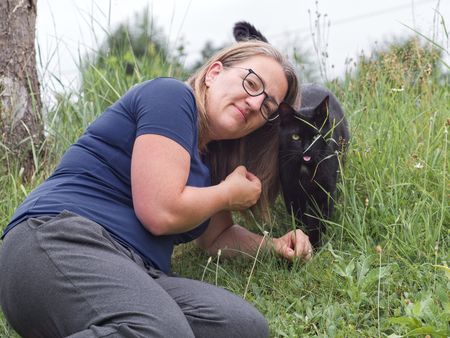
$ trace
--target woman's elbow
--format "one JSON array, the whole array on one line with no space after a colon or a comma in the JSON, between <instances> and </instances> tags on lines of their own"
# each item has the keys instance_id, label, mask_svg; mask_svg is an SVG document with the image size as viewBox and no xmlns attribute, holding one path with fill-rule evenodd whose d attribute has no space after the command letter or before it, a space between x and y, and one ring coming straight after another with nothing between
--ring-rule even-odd
<instances>
[{"instance_id":1,"label":"woman's elbow","mask_svg":"<svg viewBox=\"0 0 450 338\"><path fill-rule=\"evenodd\" d=\"M140 212L136 211L137 217L146 230L150 232L153 236L161 236L166 235L173 234L173 226L175 222L173 217L169 213L165 212Z\"/></svg>"}]
</instances>

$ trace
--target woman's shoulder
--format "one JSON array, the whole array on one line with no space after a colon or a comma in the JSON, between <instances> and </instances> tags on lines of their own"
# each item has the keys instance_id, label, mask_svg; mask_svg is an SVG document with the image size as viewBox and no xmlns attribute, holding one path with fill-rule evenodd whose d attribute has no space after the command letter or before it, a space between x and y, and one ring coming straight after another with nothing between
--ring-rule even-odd
<instances>
[{"instance_id":1,"label":"woman's shoulder","mask_svg":"<svg viewBox=\"0 0 450 338\"><path fill-rule=\"evenodd\" d=\"M178 104L182 105L187 104L193 110L195 110L195 97L191 88L187 84L180 80L168 77L159 77L139 83L130 88L120 99L118 103L130 107L131 111L140 111L139 107L151 107L155 105L168 104Z\"/></svg>"},{"instance_id":2,"label":"woman's shoulder","mask_svg":"<svg viewBox=\"0 0 450 338\"><path fill-rule=\"evenodd\" d=\"M146 91L159 91L164 92L168 94L174 93L175 94L180 94L185 93L183 94L193 95L192 89L184 82L178 79L170 77L158 77L153 79L145 81L133 87L133 89L141 90Z\"/></svg>"}]
</instances>

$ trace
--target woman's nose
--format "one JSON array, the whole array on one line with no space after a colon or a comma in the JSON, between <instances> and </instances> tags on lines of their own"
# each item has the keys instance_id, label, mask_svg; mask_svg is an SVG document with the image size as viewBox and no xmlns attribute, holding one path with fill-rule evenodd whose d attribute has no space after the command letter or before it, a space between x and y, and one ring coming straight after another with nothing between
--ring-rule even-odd
<instances>
[{"instance_id":1,"label":"woman's nose","mask_svg":"<svg viewBox=\"0 0 450 338\"><path fill-rule=\"evenodd\" d=\"M246 98L246 102L253 111L256 111L260 109L262 104L264 100L264 96L262 93L261 95L255 96L250 96L250 95Z\"/></svg>"}]
</instances>

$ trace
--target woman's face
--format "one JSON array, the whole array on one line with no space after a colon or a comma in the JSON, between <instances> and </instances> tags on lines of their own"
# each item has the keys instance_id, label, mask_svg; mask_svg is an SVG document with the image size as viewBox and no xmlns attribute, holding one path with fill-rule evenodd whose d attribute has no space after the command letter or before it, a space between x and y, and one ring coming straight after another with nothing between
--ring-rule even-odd
<instances>
[{"instance_id":1,"label":"woman's face","mask_svg":"<svg viewBox=\"0 0 450 338\"><path fill-rule=\"evenodd\" d=\"M209 132L207 141L226 139L234 139L242 137L252 132L263 125L266 121L260 112L261 105L266 96L262 94L258 96L250 96L244 89L242 84L243 80L249 72L247 69L251 69L255 73L262 79L265 93L278 104L282 102L287 92L288 86L287 80L280 64L272 58L265 56L255 56L235 64L231 67L224 67L221 62L215 62L209 68L205 78L205 83L207 87L206 112L208 118Z\"/></svg>"}]
</instances>

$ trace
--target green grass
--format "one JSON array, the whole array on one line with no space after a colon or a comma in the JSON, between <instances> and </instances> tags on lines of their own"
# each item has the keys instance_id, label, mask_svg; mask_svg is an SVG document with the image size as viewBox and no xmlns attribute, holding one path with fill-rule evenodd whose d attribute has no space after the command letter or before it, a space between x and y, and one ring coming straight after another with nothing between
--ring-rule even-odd
<instances>
[{"instance_id":1,"label":"green grass","mask_svg":"<svg viewBox=\"0 0 450 338\"><path fill-rule=\"evenodd\" d=\"M362 67L342 81L329 83L343 103L352 130L352 138L341 180L335 214L329 224L326 245L306 264L299 262L290 265L269 254L260 255L252 274L253 260L225 261L214 256L208 265L208 257L191 247L179 249L174 260L174 270L180 274L216 283L243 296L249 277L250 285L247 297L269 320L272 337L342 337L421 336L446 337L450 335L450 303L449 294L450 280L443 267L449 264L450 213L449 202L449 153L448 142L450 88L438 74L431 73L421 79L415 72L422 66L404 72L404 61L400 61L392 70L403 74L392 74L386 64L379 60L369 67ZM266 225L247 222L247 226L259 232L266 230L277 236L292 225L283 213L283 207L279 201L274 209L275 223ZM425 68L429 64L423 55L416 54Z\"/></svg>"},{"instance_id":2,"label":"green grass","mask_svg":"<svg viewBox=\"0 0 450 338\"><path fill-rule=\"evenodd\" d=\"M345 78L328 84L343 104L351 128L352 138L340 180L334 216L328 223L326 243L307 264L298 261L291 264L280 260L269 253L261 253L256 261L242 258L225 260L216 256L211 259L190 244L176 249L173 261L174 271L180 275L204 280L231 290L254 304L268 318L272 337L347 337L450 336L450 301L449 296L450 278L444 267L449 265L450 212L449 203L449 151L448 142L450 88L447 77L432 63L437 60L415 45L416 51L403 60L398 52L392 51L371 60L361 59L354 70L349 72ZM57 104L48 116L48 148L45 156L40 156L39 169L32 182L23 182L20 173L20 163L6 155L1 159L6 163L0 176L0 224L5 225L15 208L31 189L49 175L62 153L98 113L133 83L147 78L144 74L154 74L158 71L136 62L132 74L124 75L125 69L112 61L113 65L104 68L86 67L84 90L60 97ZM292 225L279 199L272 210L273 224L261 224L254 221L243 221L246 226L261 233L266 229L272 237L280 235ZM0 337L12 337L16 335L0 314ZM172 66L158 62L159 75L182 74Z\"/></svg>"},{"instance_id":3,"label":"green grass","mask_svg":"<svg viewBox=\"0 0 450 338\"><path fill-rule=\"evenodd\" d=\"M257 306L269 320L272 337L345 337L420 336L449 337L450 301L449 297L450 281L443 267L449 264L449 239L450 229L448 165L449 158L448 141L450 87L431 83L425 88L408 87L406 83L403 92L393 91L387 78L377 81L375 88L367 88L363 97L352 88L356 85L355 78L335 90L342 98L352 131L352 139L341 181L335 215L329 223L326 245L306 264L299 262L289 265L268 254L259 257L251 282L247 299ZM243 296L253 261L218 261L215 256L206 269L207 257L192 249L182 249L174 261L174 270L183 275L207 279ZM279 213L284 209L279 205L275 211L279 221L267 226L247 224L257 231L261 228L277 234L290 223Z\"/></svg>"}]
</instances>

